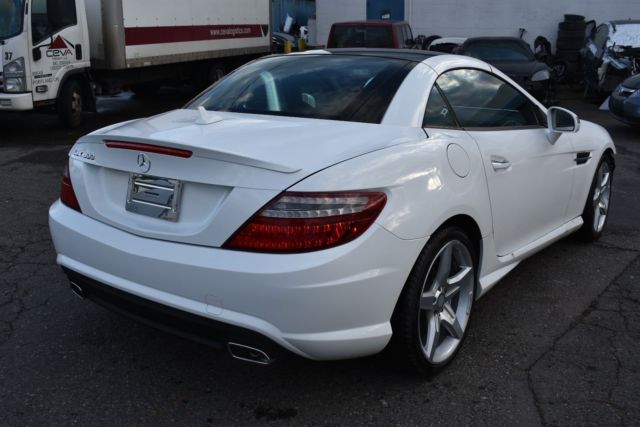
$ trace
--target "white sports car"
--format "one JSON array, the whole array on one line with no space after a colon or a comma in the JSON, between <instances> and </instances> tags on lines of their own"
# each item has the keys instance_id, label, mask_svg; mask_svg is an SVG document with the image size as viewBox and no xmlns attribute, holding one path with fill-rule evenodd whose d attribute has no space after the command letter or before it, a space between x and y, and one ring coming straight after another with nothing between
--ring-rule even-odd
<instances>
[{"instance_id":1,"label":"white sports car","mask_svg":"<svg viewBox=\"0 0 640 427\"><path fill-rule=\"evenodd\" d=\"M420 373L432 372L448 363L459 349L467 331L473 303L521 261L543 247L577 230L586 240L598 239L606 223L610 203L615 147L606 130L558 107L547 109L494 67L473 58L411 50L337 50L269 57L251 62L215 84L184 108L149 118L110 126L81 138L72 148L59 199L50 209L50 228L60 263L76 293L138 320L206 343L226 347L235 358L268 364L283 350L318 361L371 355L391 346Z\"/></svg>"}]
</instances>

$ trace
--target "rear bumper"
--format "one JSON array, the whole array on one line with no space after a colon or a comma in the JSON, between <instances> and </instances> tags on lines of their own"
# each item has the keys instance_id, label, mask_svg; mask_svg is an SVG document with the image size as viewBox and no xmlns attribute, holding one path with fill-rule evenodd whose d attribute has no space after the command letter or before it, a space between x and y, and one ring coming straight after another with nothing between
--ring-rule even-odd
<instances>
[{"instance_id":1,"label":"rear bumper","mask_svg":"<svg viewBox=\"0 0 640 427\"><path fill-rule=\"evenodd\" d=\"M33 109L33 101L31 93L10 94L8 93L0 93L0 111L27 111Z\"/></svg>"},{"instance_id":2,"label":"rear bumper","mask_svg":"<svg viewBox=\"0 0 640 427\"><path fill-rule=\"evenodd\" d=\"M252 346L254 338L270 341L300 356L318 360L346 359L377 353L386 346L391 336L390 318L407 276L426 240L402 240L376 225L354 242L324 251L289 255L259 254L175 243L139 237L96 221L57 202L50 209L50 231L58 254L57 262L73 276L84 282L104 284L106 289L110 288L200 319L196 323L211 321L247 331L252 341L238 343ZM214 336L219 328L212 328L211 340L224 342L229 339L226 333ZM188 326L186 336L202 334L189 332ZM163 324L155 319L152 324Z\"/></svg>"},{"instance_id":3,"label":"rear bumper","mask_svg":"<svg viewBox=\"0 0 640 427\"><path fill-rule=\"evenodd\" d=\"M219 349L224 349L228 342L243 344L263 351L273 360L286 353L284 349L273 341L256 332L183 311L145 299L104 284L63 267L69 281L82 290L82 296L112 311L139 322L176 335Z\"/></svg>"}]
</instances>

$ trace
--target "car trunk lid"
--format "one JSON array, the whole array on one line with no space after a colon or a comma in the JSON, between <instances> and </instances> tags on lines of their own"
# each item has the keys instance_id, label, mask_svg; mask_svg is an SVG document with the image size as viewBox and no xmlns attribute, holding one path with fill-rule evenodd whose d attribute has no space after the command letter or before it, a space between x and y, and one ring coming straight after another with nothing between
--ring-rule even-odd
<instances>
[{"instance_id":1,"label":"car trunk lid","mask_svg":"<svg viewBox=\"0 0 640 427\"><path fill-rule=\"evenodd\" d=\"M229 113L216 113L216 120L204 125L197 110L177 110L165 114L102 129L80 139L70 152L71 177L83 213L97 220L138 235L177 242L213 246L219 246L259 209L282 191L315 172L345 160L392 145L425 137L420 129L404 128L349 122Z\"/></svg>"}]
</instances>

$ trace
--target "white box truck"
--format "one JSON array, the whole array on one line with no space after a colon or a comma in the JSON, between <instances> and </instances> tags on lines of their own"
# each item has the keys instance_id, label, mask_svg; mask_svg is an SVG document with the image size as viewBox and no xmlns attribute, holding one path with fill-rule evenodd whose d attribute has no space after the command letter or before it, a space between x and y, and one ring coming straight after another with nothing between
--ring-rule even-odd
<instances>
[{"instance_id":1,"label":"white box truck","mask_svg":"<svg viewBox=\"0 0 640 427\"><path fill-rule=\"evenodd\" d=\"M114 94L125 88L148 93L168 81L192 80L202 88L216 80L229 70L247 61L270 52L271 42L270 26L271 0L0 0L0 60L3 68L0 77L0 111L25 111L46 108L57 111L63 124L69 127L79 126L83 111L96 111L96 94Z\"/></svg>"}]
</instances>

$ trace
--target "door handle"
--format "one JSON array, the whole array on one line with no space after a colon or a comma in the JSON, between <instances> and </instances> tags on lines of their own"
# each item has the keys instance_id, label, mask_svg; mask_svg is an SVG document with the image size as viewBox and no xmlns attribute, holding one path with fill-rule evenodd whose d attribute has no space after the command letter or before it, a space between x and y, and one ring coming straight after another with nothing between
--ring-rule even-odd
<instances>
[{"instance_id":1,"label":"door handle","mask_svg":"<svg viewBox=\"0 0 640 427\"><path fill-rule=\"evenodd\" d=\"M492 166L495 171L500 171L507 170L511 168L511 164L507 159L499 157L493 157L492 156L491 161Z\"/></svg>"}]
</instances>

